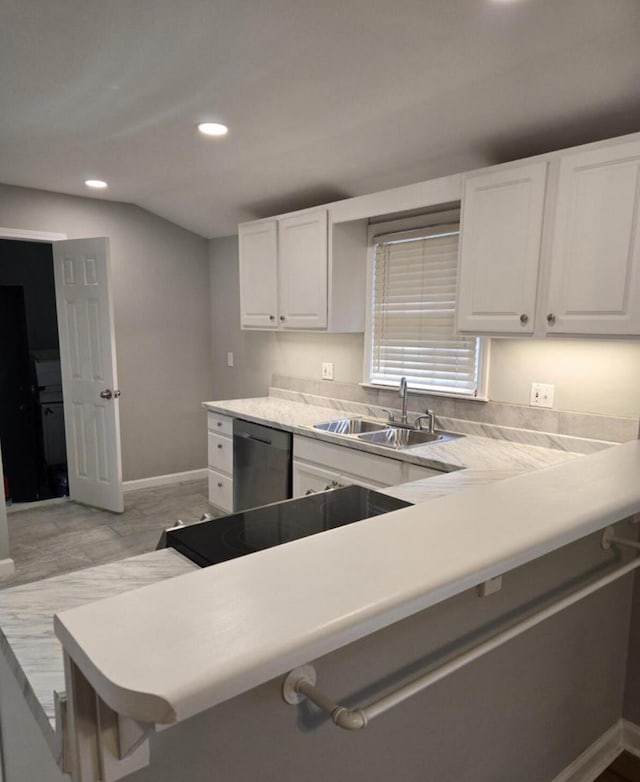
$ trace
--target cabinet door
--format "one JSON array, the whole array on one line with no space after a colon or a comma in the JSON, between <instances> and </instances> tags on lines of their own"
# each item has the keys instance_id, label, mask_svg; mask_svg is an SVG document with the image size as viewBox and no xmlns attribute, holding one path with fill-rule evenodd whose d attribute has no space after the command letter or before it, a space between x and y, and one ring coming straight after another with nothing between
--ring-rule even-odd
<instances>
[{"instance_id":1,"label":"cabinet door","mask_svg":"<svg viewBox=\"0 0 640 782\"><path fill-rule=\"evenodd\" d=\"M292 471L293 483L293 498L335 487L341 484L339 474L323 467L307 464L298 461L294 459Z\"/></svg>"},{"instance_id":2,"label":"cabinet door","mask_svg":"<svg viewBox=\"0 0 640 782\"><path fill-rule=\"evenodd\" d=\"M327 233L327 210L315 210L310 212L288 218L282 218L279 222L279 315L281 327L288 329L321 329L327 327L327 297L328 275Z\"/></svg>"},{"instance_id":3,"label":"cabinet door","mask_svg":"<svg viewBox=\"0 0 640 782\"><path fill-rule=\"evenodd\" d=\"M640 335L640 142L630 142L602 149L567 155L561 159L557 199L556 219L551 248L546 330L547 334Z\"/></svg>"},{"instance_id":4,"label":"cabinet door","mask_svg":"<svg viewBox=\"0 0 640 782\"><path fill-rule=\"evenodd\" d=\"M470 176L466 179L464 188L457 312L457 329L462 332L479 333L503 333L527 335L533 334L547 168L546 161L515 166Z\"/></svg>"},{"instance_id":5,"label":"cabinet door","mask_svg":"<svg viewBox=\"0 0 640 782\"><path fill-rule=\"evenodd\" d=\"M239 225L239 261L240 283L241 328L278 328L278 262L277 221L271 221Z\"/></svg>"}]
</instances>

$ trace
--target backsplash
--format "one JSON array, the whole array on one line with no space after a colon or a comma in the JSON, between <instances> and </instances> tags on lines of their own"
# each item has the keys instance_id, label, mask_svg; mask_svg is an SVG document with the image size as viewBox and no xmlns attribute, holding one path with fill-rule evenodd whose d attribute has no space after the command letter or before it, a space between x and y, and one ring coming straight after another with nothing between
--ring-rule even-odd
<instances>
[{"instance_id":1,"label":"backsplash","mask_svg":"<svg viewBox=\"0 0 640 782\"><path fill-rule=\"evenodd\" d=\"M619 443L638 438L639 418L620 417L544 409L489 401L485 402L409 393L408 408L413 415L421 414L427 408L435 410L439 428L512 441L579 452L589 452L600 449L604 443ZM274 374L269 395L338 409L356 414L384 416L383 408L399 411L398 391L366 387L356 384L303 379Z\"/></svg>"}]
</instances>

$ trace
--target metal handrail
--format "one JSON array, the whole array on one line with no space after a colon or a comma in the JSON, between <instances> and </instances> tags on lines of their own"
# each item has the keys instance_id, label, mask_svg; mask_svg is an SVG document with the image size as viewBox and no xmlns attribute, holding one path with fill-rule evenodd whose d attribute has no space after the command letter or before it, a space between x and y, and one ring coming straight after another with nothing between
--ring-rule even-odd
<instances>
[{"instance_id":1,"label":"metal handrail","mask_svg":"<svg viewBox=\"0 0 640 782\"><path fill-rule=\"evenodd\" d=\"M336 702L316 687L315 669L309 665L302 666L291 671L286 678L283 687L283 697L289 704L298 704L306 698L330 716L335 725L347 730L357 730L366 727L370 720L380 715L444 678L544 621L638 568L640 564L640 556L601 578L561 599L443 664L366 706L350 709ZM602 547L608 549L612 543L640 550L640 543L613 536L613 528L608 528L602 535Z\"/></svg>"}]
</instances>

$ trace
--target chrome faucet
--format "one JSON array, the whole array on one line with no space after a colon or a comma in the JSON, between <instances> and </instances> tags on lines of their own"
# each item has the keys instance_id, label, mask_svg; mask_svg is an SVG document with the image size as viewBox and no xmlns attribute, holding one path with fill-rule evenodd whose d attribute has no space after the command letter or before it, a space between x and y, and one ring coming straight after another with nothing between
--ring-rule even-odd
<instances>
[{"instance_id":1,"label":"chrome faucet","mask_svg":"<svg viewBox=\"0 0 640 782\"><path fill-rule=\"evenodd\" d=\"M407 380L405 376L400 379L399 394L402 398L402 410L400 422L405 425L409 424L408 423L407 410L407 399L408 393Z\"/></svg>"}]
</instances>

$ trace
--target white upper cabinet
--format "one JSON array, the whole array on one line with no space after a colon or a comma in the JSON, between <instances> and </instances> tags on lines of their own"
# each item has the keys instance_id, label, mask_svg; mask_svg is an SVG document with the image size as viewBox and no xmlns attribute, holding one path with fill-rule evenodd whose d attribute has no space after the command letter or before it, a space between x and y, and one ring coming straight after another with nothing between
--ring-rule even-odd
<instances>
[{"instance_id":1,"label":"white upper cabinet","mask_svg":"<svg viewBox=\"0 0 640 782\"><path fill-rule=\"evenodd\" d=\"M282 218L279 222L279 319L283 329L325 329L327 325L327 312L328 300L327 291L328 271L327 214L326 210L316 210L299 215Z\"/></svg>"},{"instance_id":2,"label":"white upper cabinet","mask_svg":"<svg viewBox=\"0 0 640 782\"><path fill-rule=\"evenodd\" d=\"M481 172L466 178L464 187L458 291L457 330L474 333L488 332L528 335L533 333L534 327L547 168L547 161L537 161Z\"/></svg>"},{"instance_id":3,"label":"white upper cabinet","mask_svg":"<svg viewBox=\"0 0 640 782\"><path fill-rule=\"evenodd\" d=\"M626 138L593 144L471 174L466 177L463 199L457 321L458 330L468 333L542 337L555 335L640 336L640 135Z\"/></svg>"},{"instance_id":4,"label":"white upper cabinet","mask_svg":"<svg viewBox=\"0 0 640 782\"><path fill-rule=\"evenodd\" d=\"M239 226L241 326L247 328L278 328L278 263L277 220L261 222L244 224Z\"/></svg>"},{"instance_id":5,"label":"white upper cabinet","mask_svg":"<svg viewBox=\"0 0 640 782\"><path fill-rule=\"evenodd\" d=\"M550 254L548 289L544 324L547 334L639 335L640 328L640 140L602 148L568 154L561 156L554 226Z\"/></svg>"},{"instance_id":6,"label":"white upper cabinet","mask_svg":"<svg viewBox=\"0 0 640 782\"><path fill-rule=\"evenodd\" d=\"M366 288L366 262L367 220L360 220L332 225L326 209L322 208L251 223L239 225L239 247L241 326L246 329L323 330L338 332L356 332L364 330L364 299Z\"/></svg>"}]
</instances>

